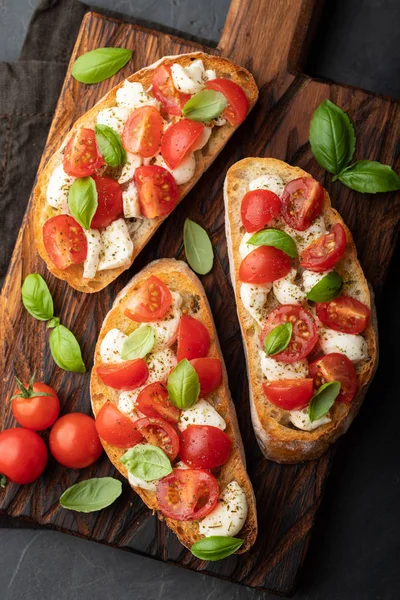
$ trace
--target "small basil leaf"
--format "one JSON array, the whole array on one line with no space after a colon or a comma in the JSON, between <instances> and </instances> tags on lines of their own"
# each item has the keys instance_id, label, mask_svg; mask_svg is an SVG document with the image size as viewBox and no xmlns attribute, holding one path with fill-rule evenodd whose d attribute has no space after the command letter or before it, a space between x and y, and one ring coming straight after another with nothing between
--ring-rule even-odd
<instances>
[{"instance_id":1,"label":"small basil leaf","mask_svg":"<svg viewBox=\"0 0 400 600\"><path fill-rule=\"evenodd\" d=\"M124 48L98 48L81 55L75 62L72 68L71 74L77 80L82 83L91 84L100 82L111 77L127 64L132 55L132 51Z\"/></svg>"},{"instance_id":2,"label":"small basil leaf","mask_svg":"<svg viewBox=\"0 0 400 600\"><path fill-rule=\"evenodd\" d=\"M36 319L44 321L51 319L54 313L53 299L46 283L40 274L29 274L25 279L21 291L23 304L27 311Z\"/></svg>"},{"instance_id":3,"label":"small basil leaf","mask_svg":"<svg viewBox=\"0 0 400 600\"><path fill-rule=\"evenodd\" d=\"M307 299L316 302L327 302L335 298L340 295L343 285L343 281L339 274L335 271L331 271L325 276L316 284L310 290L307 295Z\"/></svg>"},{"instance_id":4,"label":"small basil leaf","mask_svg":"<svg viewBox=\"0 0 400 600\"><path fill-rule=\"evenodd\" d=\"M340 392L341 386L340 382L334 381L323 384L312 398L308 407L308 414L311 422L318 420L326 414L330 410Z\"/></svg>"},{"instance_id":5,"label":"small basil leaf","mask_svg":"<svg viewBox=\"0 0 400 600\"><path fill-rule=\"evenodd\" d=\"M51 353L54 360L59 367L67 371L82 373L86 373L86 368L83 362L79 344L72 332L63 325L58 325L51 331L49 340Z\"/></svg>"},{"instance_id":6,"label":"small basil leaf","mask_svg":"<svg viewBox=\"0 0 400 600\"><path fill-rule=\"evenodd\" d=\"M120 481L110 477L104 477L102 478L93 478L78 483L70 487L64 491L60 498L60 503L63 508L86 513L97 511L109 506L122 494L122 485Z\"/></svg>"},{"instance_id":7,"label":"small basil leaf","mask_svg":"<svg viewBox=\"0 0 400 600\"><path fill-rule=\"evenodd\" d=\"M96 141L100 151L107 165L114 167L118 167L126 161L126 153L123 147L121 139L118 133L108 126L100 124L95 126Z\"/></svg>"},{"instance_id":8,"label":"small basil leaf","mask_svg":"<svg viewBox=\"0 0 400 600\"><path fill-rule=\"evenodd\" d=\"M50 319L46 327L49 329L51 329L55 327L60 324L60 318L58 317L54 317Z\"/></svg>"},{"instance_id":9,"label":"small basil leaf","mask_svg":"<svg viewBox=\"0 0 400 600\"><path fill-rule=\"evenodd\" d=\"M96 186L93 178L89 176L90 177L77 178L70 187L68 197L68 204L71 214L78 223L86 230L90 229L90 225L98 206L98 198Z\"/></svg>"},{"instance_id":10,"label":"small basil leaf","mask_svg":"<svg viewBox=\"0 0 400 600\"><path fill-rule=\"evenodd\" d=\"M350 161L354 153L355 145L355 135L353 126L347 114L336 105L328 100L324 100L316 110L311 121L309 138L312 151L317 161L324 169L333 174L337 174L342 171Z\"/></svg>"},{"instance_id":11,"label":"small basil leaf","mask_svg":"<svg viewBox=\"0 0 400 600\"><path fill-rule=\"evenodd\" d=\"M183 410L191 407L197 401L200 391L199 378L194 368L187 359L182 359L168 377L167 387L168 393L171 401L174 405Z\"/></svg>"},{"instance_id":12,"label":"small basil leaf","mask_svg":"<svg viewBox=\"0 0 400 600\"><path fill-rule=\"evenodd\" d=\"M268 246L272 246L282 251L290 257L295 258L298 254L296 244L292 237L283 231L275 229L265 229L256 233L246 243L258 246L263 245Z\"/></svg>"},{"instance_id":13,"label":"small basil leaf","mask_svg":"<svg viewBox=\"0 0 400 600\"><path fill-rule=\"evenodd\" d=\"M400 190L400 178L393 169L389 166L376 161L371 161L366 160L359 161L349 167L340 173L339 180L349 188L362 193L371 193L386 192Z\"/></svg>"},{"instance_id":14,"label":"small basil leaf","mask_svg":"<svg viewBox=\"0 0 400 600\"><path fill-rule=\"evenodd\" d=\"M184 246L187 260L192 269L197 273L202 275L206 274L212 269L214 257L212 245L206 230L196 223L187 218L184 224Z\"/></svg>"},{"instance_id":15,"label":"small basil leaf","mask_svg":"<svg viewBox=\"0 0 400 600\"><path fill-rule=\"evenodd\" d=\"M183 116L193 121L208 122L219 117L220 115L227 106L227 100L222 93L212 90L203 90L194 95L184 106L182 112Z\"/></svg>"},{"instance_id":16,"label":"small basil leaf","mask_svg":"<svg viewBox=\"0 0 400 600\"><path fill-rule=\"evenodd\" d=\"M287 322L279 325L275 327L269 332L264 341L264 350L268 356L274 355L286 349L290 342L292 335L293 330L293 326L291 322Z\"/></svg>"},{"instance_id":17,"label":"small basil leaf","mask_svg":"<svg viewBox=\"0 0 400 600\"><path fill-rule=\"evenodd\" d=\"M244 540L242 539L226 536L211 536L199 540L191 546L191 551L193 555L202 560L215 561L225 558L235 553L243 544Z\"/></svg>"},{"instance_id":18,"label":"small basil leaf","mask_svg":"<svg viewBox=\"0 0 400 600\"><path fill-rule=\"evenodd\" d=\"M149 325L144 325L133 331L123 343L121 355L123 360L132 360L136 358L144 358L147 354L151 352L155 342L155 335L153 327Z\"/></svg>"},{"instance_id":19,"label":"small basil leaf","mask_svg":"<svg viewBox=\"0 0 400 600\"><path fill-rule=\"evenodd\" d=\"M161 448L150 444L138 444L127 451L120 459L122 463L126 466L128 470L133 476L146 481L152 481L163 478L172 472L171 462Z\"/></svg>"}]
</instances>

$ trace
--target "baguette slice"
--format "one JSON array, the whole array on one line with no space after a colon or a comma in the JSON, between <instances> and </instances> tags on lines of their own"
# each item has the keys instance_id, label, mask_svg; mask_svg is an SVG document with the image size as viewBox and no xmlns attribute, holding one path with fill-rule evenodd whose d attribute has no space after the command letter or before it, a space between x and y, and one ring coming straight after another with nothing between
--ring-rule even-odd
<instances>
[{"instance_id":1,"label":"baguette slice","mask_svg":"<svg viewBox=\"0 0 400 600\"><path fill-rule=\"evenodd\" d=\"M64 140L60 140L61 147L50 159L39 176L34 192L34 234L39 253L52 273L60 279L66 280L73 288L86 293L96 292L104 288L118 277L118 276L131 265L98 272L94 278L89 280L83 278L83 265L73 265L65 270L58 269L50 260L43 244L42 229L44 222L56 213L46 201L46 191L52 172L62 161L62 150L76 130L82 127L95 128L97 114L105 108L115 106L116 102L116 92L124 84L121 82L106 94L96 105L77 120ZM225 58L209 55L199 52L165 57L148 67L144 68L128 77L128 81L141 83L146 91L150 86L154 70L161 64L170 65L176 63L186 66L196 59L202 59L205 70L214 69L218 76L229 78L242 87L249 101L249 111L252 109L258 97L258 89L253 77L250 72ZM179 186L179 202L185 197L223 148L237 128L227 123L221 127L214 127L209 141L202 149L195 152L196 164L196 170L190 181L183 185ZM146 220L134 234L133 239L134 246L131 264L159 227L166 217L164 216L150 220Z\"/></svg>"},{"instance_id":2,"label":"baguette slice","mask_svg":"<svg viewBox=\"0 0 400 600\"><path fill-rule=\"evenodd\" d=\"M256 438L265 457L280 463L293 463L317 458L323 454L333 442L346 432L357 413L376 369L378 360L377 331L376 318L372 291L369 287L357 257L356 249L351 233L336 210L332 208L328 193L324 191L323 215L328 229L336 223L341 223L345 230L347 238L347 248L344 256L335 268L345 281L344 292L355 297L371 308L371 318L370 323L363 333L369 347L369 358L355 365L358 377L358 391L351 404L335 403L330 414L332 421L310 432L294 429L288 418L288 411L282 410L267 401L262 390L263 375L260 367L259 352L259 341L260 327L244 307L240 295L240 283L238 275L241 258L239 251L240 242L245 231L241 221L240 208L243 196L249 189L250 181L262 175L278 175L285 184L297 178L310 176L301 169L272 158L246 158L236 163L228 170L224 186L226 233L230 265L231 280L234 288L247 365L252 420ZM272 291L268 295L266 310L268 314L277 304Z\"/></svg>"},{"instance_id":3,"label":"baguette slice","mask_svg":"<svg viewBox=\"0 0 400 600\"><path fill-rule=\"evenodd\" d=\"M208 356L217 357L222 361L223 380L216 392L207 396L207 400L212 403L227 423L226 433L232 438L232 452L227 462L221 467L216 475L221 491L233 480L237 481L246 494L248 505L248 515L243 528L236 536L245 540L238 553L246 552L253 544L257 535L257 523L255 499L251 483L246 471L246 461L235 409L229 390L227 374L211 311L204 289L200 281L184 262L173 259L161 259L152 262L136 275L116 298L112 308L106 317L100 332L95 351L94 366L91 377L91 397L92 407L95 417L107 399L118 403L118 392L104 385L96 373L96 367L100 361L100 345L107 332L114 327L130 334L138 325L124 315L124 309L127 301L139 286L152 275L156 275L172 290L180 293L185 303L193 303L197 315L209 331L211 343ZM168 526L175 532L182 544L188 548L202 537L199 532L198 522L177 521L165 517L158 511L159 520L165 520ZM116 468L124 477L128 478L127 468L120 461L120 457L124 454L125 450L114 447L102 441L109 458ZM137 487L133 487L149 508L156 512L158 507L155 493Z\"/></svg>"}]
</instances>

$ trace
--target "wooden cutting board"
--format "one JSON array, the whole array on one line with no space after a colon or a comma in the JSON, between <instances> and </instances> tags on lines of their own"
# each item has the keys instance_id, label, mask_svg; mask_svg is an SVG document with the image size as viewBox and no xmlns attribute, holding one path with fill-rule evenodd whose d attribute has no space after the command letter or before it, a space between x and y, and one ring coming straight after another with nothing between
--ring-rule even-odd
<instances>
[{"instance_id":1,"label":"wooden cutting board","mask_svg":"<svg viewBox=\"0 0 400 600\"><path fill-rule=\"evenodd\" d=\"M301 73L302 62L317 19L317 0L233 0L218 49L209 49L178 38L89 13L84 18L71 60L70 68L77 56L98 46L119 46L134 49L133 60L113 78L98 85L84 86L67 74L40 166L41 170L75 120L95 104L109 89L135 71L164 56L199 49L228 56L253 72L260 89L260 99L252 113L195 188L158 231L132 267L108 288L95 295L82 295L49 274L35 250L30 202L19 235L2 295L1 320L3 390L0 411L1 429L15 425L7 400L12 394L14 373L24 380L36 368L40 378L59 390L63 411L82 411L90 413L89 376L66 373L55 366L49 352L46 327L29 316L20 302L21 284L28 273L39 272L44 276L54 297L56 312L80 340L86 365L91 368L96 338L103 320L117 293L133 275L151 260L161 257L184 258L182 242L183 223L187 216L202 224L211 235L216 257L213 271L203 279L217 325L246 450L249 470L257 498L260 536L248 554L209 564L196 560L149 511L126 484L121 499L107 510L87 515L62 510L58 502L61 492L75 482L94 476L116 475L106 457L90 468L79 472L65 469L50 459L45 475L37 482L27 486L8 485L0 494L0 508L2 512L67 532L253 587L286 595L293 593L297 574L307 551L311 531L333 456L332 450L319 460L300 465L282 466L266 461L260 454L251 426L245 365L233 294L228 274L228 261L225 238L222 187L227 167L245 156L272 156L300 166L322 182L354 235L362 265L379 298L399 229L400 194L360 195L333 181L313 159L308 143L308 129L311 116L321 101L328 97L349 113L357 132L356 158L376 159L400 168L397 144L400 127L400 106L396 102L352 88L313 80Z\"/></svg>"}]
</instances>

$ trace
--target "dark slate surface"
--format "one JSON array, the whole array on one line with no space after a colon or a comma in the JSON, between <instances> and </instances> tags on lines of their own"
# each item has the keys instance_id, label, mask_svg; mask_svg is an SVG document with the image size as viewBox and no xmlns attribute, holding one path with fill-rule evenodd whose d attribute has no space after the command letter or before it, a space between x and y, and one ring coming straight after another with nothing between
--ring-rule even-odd
<instances>
[{"instance_id":1,"label":"dark slate surface","mask_svg":"<svg viewBox=\"0 0 400 600\"><path fill-rule=\"evenodd\" d=\"M397 415L399 399L397 378L400 292L398 277L400 251L398 247L386 286L384 298L378 309L380 319L381 353L380 367L365 404L347 436L340 443L296 597L301 600L390 600L400 597L399 545L400 468ZM98 600L157 600L196 599L209 600L272 598L268 595L152 561L148 559L58 533L41 530L15 529L16 523L0 517L0 566L0 600L84 600L94 598ZM322 23L312 49L307 67L309 73L400 97L399 0L327 0ZM229 0L97 0L97 5L159 23L217 42L223 24ZM35 0L3 0L0 4L0 60L13 60L17 58Z\"/></svg>"}]
</instances>

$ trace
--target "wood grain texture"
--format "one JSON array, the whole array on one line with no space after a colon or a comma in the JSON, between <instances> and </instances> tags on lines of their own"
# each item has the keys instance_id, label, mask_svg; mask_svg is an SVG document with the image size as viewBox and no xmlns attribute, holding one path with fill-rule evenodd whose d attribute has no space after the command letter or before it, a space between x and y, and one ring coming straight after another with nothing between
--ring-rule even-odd
<instances>
[{"instance_id":1,"label":"wood grain texture","mask_svg":"<svg viewBox=\"0 0 400 600\"><path fill-rule=\"evenodd\" d=\"M35 321L25 312L19 299L22 280L31 272L39 272L44 276L54 297L56 312L76 334L81 344L85 361L90 370L97 334L115 296L132 276L151 260L162 257L184 258L182 239L183 224L187 215L209 231L215 250L215 264L212 272L203 278L218 330L247 455L248 469L256 494L259 518L259 537L249 554L212 564L199 561L181 546L172 533L154 517L125 484L122 496L116 504L99 513L78 515L61 509L58 502L61 492L72 483L89 477L116 474L105 457L92 467L81 472L64 469L51 459L45 475L40 481L25 487L10 486L0 493L0 509L10 515L26 518L48 526L250 586L287 595L294 591L296 577L307 550L311 531L333 455L333 450L318 460L303 465L283 466L268 462L262 457L255 440L250 420L246 372L233 294L228 275L228 260L224 234L223 179L228 167L245 156L273 156L302 167L323 183L354 236L362 265L379 298L398 233L400 210L400 194L360 195L333 181L314 161L307 141L310 116L321 101L328 97L349 113L358 134L356 158L377 159L400 168L398 141L400 117L400 104L352 88L315 81L295 71L301 67L305 45L315 25L315 7L322 3L309 0L233 0L219 48L207 52L220 52L251 70L260 88L260 99L252 113L199 183L159 230L132 267L108 288L95 295L82 295L47 273L34 248L29 204L2 295L0 327L4 350L2 356L3 387L0 422L2 428L15 425L5 399L11 396L14 372L24 379L36 368L41 378L60 391L63 412L74 410L90 412L89 375L66 374L54 365L49 352L45 325ZM73 122L118 82L134 71L165 55L204 49L196 44L88 13L84 20L72 58L98 46L125 46L134 50L133 61L112 79L95 86L84 86L73 80L68 71L40 167L44 166Z\"/></svg>"}]
</instances>

